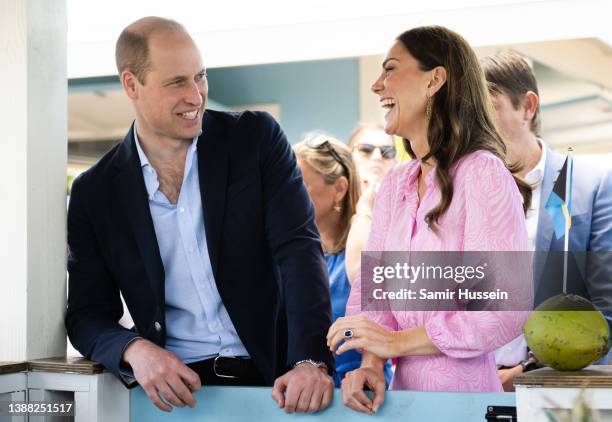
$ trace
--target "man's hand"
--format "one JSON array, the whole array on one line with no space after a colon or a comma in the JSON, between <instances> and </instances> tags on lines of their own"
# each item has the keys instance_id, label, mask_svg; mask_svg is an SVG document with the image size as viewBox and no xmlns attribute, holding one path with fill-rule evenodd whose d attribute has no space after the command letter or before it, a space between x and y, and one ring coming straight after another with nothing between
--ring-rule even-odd
<instances>
[{"instance_id":1,"label":"man's hand","mask_svg":"<svg viewBox=\"0 0 612 422\"><path fill-rule=\"evenodd\" d=\"M161 399L178 407L190 406L195 407L196 401L192 393L199 390L201 386L199 375L184 364L175 354L164 349L145 339L138 339L129 344L124 352L123 360L130 365L134 373L135 378L145 391L151 401L161 410L170 412L173 408Z\"/></svg>"},{"instance_id":2,"label":"man's hand","mask_svg":"<svg viewBox=\"0 0 612 422\"><path fill-rule=\"evenodd\" d=\"M514 392L515 390L513 383L514 378L519 375L523 373L523 365L518 365L512 368L498 370L498 374L501 383L505 392Z\"/></svg>"},{"instance_id":3,"label":"man's hand","mask_svg":"<svg viewBox=\"0 0 612 422\"><path fill-rule=\"evenodd\" d=\"M324 409L331 403L333 395L334 385L333 381L324 368L317 368L307 363L302 363L282 376L276 379L272 393L272 397L277 403L280 409L284 409L287 413L300 412L304 412L313 413Z\"/></svg>"},{"instance_id":4,"label":"man's hand","mask_svg":"<svg viewBox=\"0 0 612 422\"><path fill-rule=\"evenodd\" d=\"M384 401L386 383L382 366L378 368L372 367L362 367L352 371L348 372L342 382L342 395L344 405L354 410L369 414L376 413ZM373 400L365 394L364 387L368 386L373 391L375 395Z\"/></svg>"}]
</instances>

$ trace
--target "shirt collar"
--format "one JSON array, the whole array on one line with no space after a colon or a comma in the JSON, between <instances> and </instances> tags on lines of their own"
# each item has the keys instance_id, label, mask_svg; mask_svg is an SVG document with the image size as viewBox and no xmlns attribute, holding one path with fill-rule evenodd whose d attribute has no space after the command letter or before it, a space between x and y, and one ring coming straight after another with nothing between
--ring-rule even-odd
<instances>
[{"instance_id":1,"label":"shirt collar","mask_svg":"<svg viewBox=\"0 0 612 422\"><path fill-rule=\"evenodd\" d=\"M136 122L134 122L133 133L136 145L137 151L141 165L141 168L143 168L150 165L149 161L140 144L140 142L137 133Z\"/></svg>"},{"instance_id":2,"label":"shirt collar","mask_svg":"<svg viewBox=\"0 0 612 422\"><path fill-rule=\"evenodd\" d=\"M420 161L415 159L414 159L410 161L410 167L408 173L407 171L406 180L406 186L408 187L415 183L417 183L418 179L418 175L420 174Z\"/></svg>"},{"instance_id":3,"label":"shirt collar","mask_svg":"<svg viewBox=\"0 0 612 422\"><path fill-rule=\"evenodd\" d=\"M139 158L141 164L141 168L143 168L150 165L150 163L140 144L139 138L138 138L136 122L134 122L133 133ZM198 135L192 141L192 143L187 154L191 155L197 151Z\"/></svg>"},{"instance_id":4,"label":"shirt collar","mask_svg":"<svg viewBox=\"0 0 612 422\"><path fill-rule=\"evenodd\" d=\"M134 123L133 133L142 170L144 175L145 185L149 199L153 200L157 191L159 188L159 182L155 169L151 165L145 153L140 144L137 133L136 122ZM196 136L193 140L187 153L185 168L185 175L187 175L192 165L197 148L198 137ZM151 167L148 170L147 167Z\"/></svg>"},{"instance_id":5,"label":"shirt collar","mask_svg":"<svg viewBox=\"0 0 612 422\"><path fill-rule=\"evenodd\" d=\"M418 159L414 159L413 165L409 170L407 176L407 184L417 183L418 177L421 173L421 161ZM427 187L431 186L434 182L434 179L437 166L434 165L431 169L427 175L425 179L425 183Z\"/></svg>"},{"instance_id":6,"label":"shirt collar","mask_svg":"<svg viewBox=\"0 0 612 422\"><path fill-rule=\"evenodd\" d=\"M525 179L527 182L533 185L540 183L543 177L545 168L546 156L546 148L543 143L541 139L537 138L537 140L540 146L542 153L539 161L533 169L526 174Z\"/></svg>"}]
</instances>

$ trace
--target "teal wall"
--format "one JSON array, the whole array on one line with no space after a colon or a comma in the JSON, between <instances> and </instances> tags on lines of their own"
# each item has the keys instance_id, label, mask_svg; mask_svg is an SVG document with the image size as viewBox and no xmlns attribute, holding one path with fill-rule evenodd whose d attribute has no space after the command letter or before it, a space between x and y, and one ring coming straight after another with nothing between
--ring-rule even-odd
<instances>
[{"instance_id":1,"label":"teal wall","mask_svg":"<svg viewBox=\"0 0 612 422\"><path fill-rule=\"evenodd\" d=\"M82 78L74 79L68 79L68 93L89 92L93 92L97 91L101 92L121 90L122 88L117 76L107 76L103 77ZM209 98L207 102L208 107L218 110L224 111L229 110L224 105L217 102L213 99ZM95 112L95 110L91 112Z\"/></svg>"},{"instance_id":2,"label":"teal wall","mask_svg":"<svg viewBox=\"0 0 612 422\"><path fill-rule=\"evenodd\" d=\"M275 103L279 104L281 110L280 123L291 143L297 142L306 133L313 130L321 130L336 136L345 141L359 119L359 68L358 59L331 60L248 66L212 69L208 70L209 90L209 97L220 103L230 107L244 104Z\"/></svg>"},{"instance_id":3,"label":"teal wall","mask_svg":"<svg viewBox=\"0 0 612 422\"><path fill-rule=\"evenodd\" d=\"M209 89L209 107L219 109L247 104L277 103L280 107L280 123L290 142L295 143L306 133L313 130L321 130L346 141L353 128L359 119L359 66L358 59L330 60L208 69ZM69 93L88 91L105 91L122 89L116 76L68 80Z\"/></svg>"}]
</instances>

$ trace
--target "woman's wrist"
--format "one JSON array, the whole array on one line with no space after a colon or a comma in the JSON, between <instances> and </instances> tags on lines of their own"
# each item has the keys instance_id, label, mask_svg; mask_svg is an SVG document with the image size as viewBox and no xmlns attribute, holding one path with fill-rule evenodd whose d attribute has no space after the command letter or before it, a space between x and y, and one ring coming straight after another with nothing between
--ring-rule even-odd
<instances>
[{"instance_id":1,"label":"woman's wrist","mask_svg":"<svg viewBox=\"0 0 612 422\"><path fill-rule=\"evenodd\" d=\"M396 331L392 333L393 337L392 344L393 342L393 348L396 352L397 357L410 356L412 352L411 329Z\"/></svg>"},{"instance_id":2,"label":"woman's wrist","mask_svg":"<svg viewBox=\"0 0 612 422\"><path fill-rule=\"evenodd\" d=\"M437 348L431 341L428 336L424 326L420 326L394 332L393 346L396 351L398 357L418 355L430 355L439 354L440 352Z\"/></svg>"}]
</instances>

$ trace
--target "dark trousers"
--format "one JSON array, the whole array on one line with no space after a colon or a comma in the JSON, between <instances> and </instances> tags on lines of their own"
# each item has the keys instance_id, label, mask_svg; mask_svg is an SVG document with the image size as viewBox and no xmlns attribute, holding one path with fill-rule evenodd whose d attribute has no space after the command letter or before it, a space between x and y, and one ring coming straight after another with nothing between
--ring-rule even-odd
<instances>
[{"instance_id":1,"label":"dark trousers","mask_svg":"<svg viewBox=\"0 0 612 422\"><path fill-rule=\"evenodd\" d=\"M202 385L235 386L266 386L265 380L251 359L234 358L224 357L217 357L187 364L187 366L199 374Z\"/></svg>"}]
</instances>

